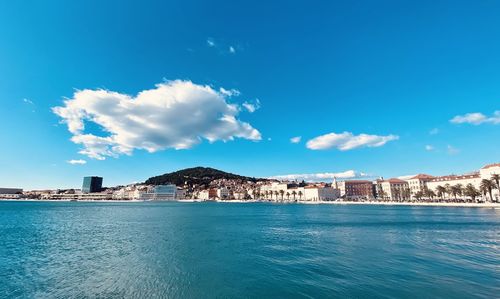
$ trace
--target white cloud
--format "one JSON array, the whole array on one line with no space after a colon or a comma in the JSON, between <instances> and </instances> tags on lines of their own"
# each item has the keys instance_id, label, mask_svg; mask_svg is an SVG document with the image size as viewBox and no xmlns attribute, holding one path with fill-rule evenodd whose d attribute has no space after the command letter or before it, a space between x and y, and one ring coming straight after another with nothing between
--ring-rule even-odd
<instances>
[{"instance_id":1,"label":"white cloud","mask_svg":"<svg viewBox=\"0 0 500 299\"><path fill-rule=\"evenodd\" d=\"M346 170L348 171L333 173L330 172L322 173L294 174L280 175L270 177L270 179L285 180L294 181L292 180L303 181L301 180L308 181L329 181L335 178L338 180L348 179L363 178L371 178L375 176L360 172L352 170Z\"/></svg>"},{"instance_id":2,"label":"white cloud","mask_svg":"<svg viewBox=\"0 0 500 299\"><path fill-rule=\"evenodd\" d=\"M425 148L426 151L433 151L434 150L434 146L430 145L426 145Z\"/></svg>"},{"instance_id":3,"label":"white cloud","mask_svg":"<svg viewBox=\"0 0 500 299\"><path fill-rule=\"evenodd\" d=\"M102 160L109 156L114 157L124 154L130 155L136 149L142 149L151 152L172 148L177 149L188 149L199 143L204 139L213 142L220 140L225 141L241 138L256 141L261 139L261 133L248 123L240 121L237 117L240 110L237 105L228 103L225 94L217 91L208 86L197 85L189 81L176 80L157 84L155 88L142 91L135 97L107 90L87 90L76 91L72 98L65 100L63 107L54 107L53 112L62 118L62 122L66 123L69 131L74 135L71 139L74 143L83 145L83 149L79 153L86 155L91 158ZM101 127L108 136L98 136L85 131L85 122L93 122Z\"/></svg>"},{"instance_id":4,"label":"white cloud","mask_svg":"<svg viewBox=\"0 0 500 299\"><path fill-rule=\"evenodd\" d=\"M215 42L212 38L208 38L207 41L207 45L210 47L214 47L216 46Z\"/></svg>"},{"instance_id":5,"label":"white cloud","mask_svg":"<svg viewBox=\"0 0 500 299\"><path fill-rule=\"evenodd\" d=\"M454 117L450 120L451 123L458 124L466 123L475 125L484 124L482 123L500 124L500 111L495 111L491 117L487 117L487 116L483 114L478 112L472 113L468 113L464 115L458 115Z\"/></svg>"},{"instance_id":6,"label":"white cloud","mask_svg":"<svg viewBox=\"0 0 500 299\"><path fill-rule=\"evenodd\" d=\"M70 160L66 162L73 165L83 165L87 163L85 160L79 159L77 160Z\"/></svg>"},{"instance_id":7,"label":"white cloud","mask_svg":"<svg viewBox=\"0 0 500 299\"><path fill-rule=\"evenodd\" d=\"M431 135L435 135L439 133L439 129L438 128L434 128L430 130L429 133Z\"/></svg>"},{"instance_id":8,"label":"white cloud","mask_svg":"<svg viewBox=\"0 0 500 299\"><path fill-rule=\"evenodd\" d=\"M306 147L312 150L321 150L333 148L336 148L342 151L345 151L361 147L379 147L385 144L390 141L399 139L399 136L393 135L382 136L374 135L362 134L358 135L354 135L350 132L344 132L339 134L335 133L331 133L319 136L308 141Z\"/></svg>"},{"instance_id":9,"label":"white cloud","mask_svg":"<svg viewBox=\"0 0 500 299\"><path fill-rule=\"evenodd\" d=\"M240 91L235 89L231 89L227 90L222 87L219 90L220 93L226 96L230 97L234 96L238 96L240 95Z\"/></svg>"},{"instance_id":10,"label":"white cloud","mask_svg":"<svg viewBox=\"0 0 500 299\"><path fill-rule=\"evenodd\" d=\"M300 143L302 137L301 136L298 136L290 138L290 142L293 143Z\"/></svg>"},{"instance_id":11,"label":"white cloud","mask_svg":"<svg viewBox=\"0 0 500 299\"><path fill-rule=\"evenodd\" d=\"M248 112L252 113L259 109L260 107L260 101L259 99L255 99L257 100L253 103L252 103L245 101L242 105Z\"/></svg>"},{"instance_id":12,"label":"white cloud","mask_svg":"<svg viewBox=\"0 0 500 299\"><path fill-rule=\"evenodd\" d=\"M447 146L447 151L449 155L454 155L459 153L460 152L459 149L456 148L450 145Z\"/></svg>"},{"instance_id":13,"label":"white cloud","mask_svg":"<svg viewBox=\"0 0 500 299\"><path fill-rule=\"evenodd\" d=\"M23 98L23 102L27 104L34 105L34 102L26 98Z\"/></svg>"},{"instance_id":14,"label":"white cloud","mask_svg":"<svg viewBox=\"0 0 500 299\"><path fill-rule=\"evenodd\" d=\"M234 54L236 51L234 47L233 46L229 46L229 52Z\"/></svg>"}]
</instances>

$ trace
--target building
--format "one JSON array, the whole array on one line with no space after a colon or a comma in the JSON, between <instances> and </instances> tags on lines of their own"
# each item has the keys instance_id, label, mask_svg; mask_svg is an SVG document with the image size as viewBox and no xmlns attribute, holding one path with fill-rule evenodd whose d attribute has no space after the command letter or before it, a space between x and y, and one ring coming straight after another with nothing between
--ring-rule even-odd
<instances>
[{"instance_id":1,"label":"building","mask_svg":"<svg viewBox=\"0 0 500 299\"><path fill-rule=\"evenodd\" d=\"M341 196L347 199L369 199L374 197L373 191L372 182L367 180L347 180L334 183L339 187Z\"/></svg>"},{"instance_id":2,"label":"building","mask_svg":"<svg viewBox=\"0 0 500 299\"><path fill-rule=\"evenodd\" d=\"M496 202L500 201L500 189L499 182L492 178L495 175L500 175L500 163L496 163L494 164L490 164L483 167L479 170L481 180L486 179L492 180L493 179L494 183L497 187L498 188L492 190L493 201L497 201Z\"/></svg>"},{"instance_id":3,"label":"building","mask_svg":"<svg viewBox=\"0 0 500 299\"><path fill-rule=\"evenodd\" d=\"M174 200L178 199L177 192L178 194L177 187L177 186L173 184L169 184L167 185L158 185L153 188L154 189L149 192L143 193L140 195L140 199L143 200Z\"/></svg>"},{"instance_id":4,"label":"building","mask_svg":"<svg viewBox=\"0 0 500 299\"><path fill-rule=\"evenodd\" d=\"M479 190L481 182L481 177L479 172L475 172L470 174L458 175L452 175L442 176L436 177L431 180L427 182L427 187L435 192L437 196L445 198L446 195L451 196L450 194L441 194L438 189L438 187L445 187L445 188L449 186L460 185L464 187L470 184Z\"/></svg>"},{"instance_id":5,"label":"building","mask_svg":"<svg viewBox=\"0 0 500 299\"><path fill-rule=\"evenodd\" d=\"M228 199L232 196L230 196L230 191L229 189L225 187L221 187L216 190L217 193L217 197L220 199Z\"/></svg>"},{"instance_id":6,"label":"building","mask_svg":"<svg viewBox=\"0 0 500 299\"><path fill-rule=\"evenodd\" d=\"M0 195L4 195L11 194L11 195L16 194L21 194L23 193L23 189L15 188L0 188Z\"/></svg>"},{"instance_id":7,"label":"building","mask_svg":"<svg viewBox=\"0 0 500 299\"><path fill-rule=\"evenodd\" d=\"M84 177L83 181L82 190L83 193L90 193L101 192L103 179L102 177L92 176L88 176L90 177Z\"/></svg>"},{"instance_id":8,"label":"building","mask_svg":"<svg viewBox=\"0 0 500 299\"><path fill-rule=\"evenodd\" d=\"M332 201L338 199L340 196L340 190L332 187L307 186L303 188L304 190L304 201Z\"/></svg>"},{"instance_id":9,"label":"building","mask_svg":"<svg viewBox=\"0 0 500 299\"><path fill-rule=\"evenodd\" d=\"M217 189L211 188L212 189L204 190L200 191L198 194L198 199L205 200L211 200L216 198L217 196Z\"/></svg>"},{"instance_id":10,"label":"building","mask_svg":"<svg viewBox=\"0 0 500 299\"><path fill-rule=\"evenodd\" d=\"M379 188L382 192L379 191L379 197L382 199L387 199L399 201L405 200L410 198L410 194L408 182L397 178L393 178L386 180L379 180L378 183L380 187Z\"/></svg>"},{"instance_id":11,"label":"building","mask_svg":"<svg viewBox=\"0 0 500 299\"><path fill-rule=\"evenodd\" d=\"M430 175L424 174L419 174L417 175L405 180L408 182L408 186L410 190L410 194L411 198L415 198L415 194L418 192L422 192L427 188L427 182L431 181L431 180L435 177Z\"/></svg>"}]
</instances>

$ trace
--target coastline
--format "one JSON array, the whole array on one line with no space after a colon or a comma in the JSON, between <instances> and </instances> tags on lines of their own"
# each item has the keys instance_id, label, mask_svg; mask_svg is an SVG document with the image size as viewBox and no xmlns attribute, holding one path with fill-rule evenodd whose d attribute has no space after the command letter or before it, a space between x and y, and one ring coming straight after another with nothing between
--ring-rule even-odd
<instances>
[{"instance_id":1,"label":"coastline","mask_svg":"<svg viewBox=\"0 0 500 299\"><path fill-rule=\"evenodd\" d=\"M201 203L205 202L222 203L245 203L249 204L254 203L290 204L321 205L372 205L395 206L418 206L441 207L454 207L477 208L491 208L500 209L500 203L455 203L433 202L404 202L386 201L382 202L372 201L310 201L284 202L257 200L220 200L208 201L196 199L184 199L182 200L174 200L169 202L192 203ZM0 202L66 202L64 203L73 202L94 203L98 202L107 203L131 203L154 202L156 201L130 200L80 200L76 201L68 200L33 199L0 199ZM165 201L157 201L161 203Z\"/></svg>"}]
</instances>

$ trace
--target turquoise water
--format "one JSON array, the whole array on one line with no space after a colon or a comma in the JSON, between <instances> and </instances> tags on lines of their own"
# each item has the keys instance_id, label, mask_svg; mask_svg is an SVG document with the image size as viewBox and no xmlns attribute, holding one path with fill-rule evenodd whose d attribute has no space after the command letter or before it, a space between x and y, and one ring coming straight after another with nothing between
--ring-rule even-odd
<instances>
[{"instance_id":1,"label":"turquoise water","mask_svg":"<svg viewBox=\"0 0 500 299\"><path fill-rule=\"evenodd\" d=\"M68 297L135 298L498 298L500 293L500 210L473 208L335 205L184 203L163 202L155 203L0 202L0 298L64 298Z\"/></svg>"}]
</instances>

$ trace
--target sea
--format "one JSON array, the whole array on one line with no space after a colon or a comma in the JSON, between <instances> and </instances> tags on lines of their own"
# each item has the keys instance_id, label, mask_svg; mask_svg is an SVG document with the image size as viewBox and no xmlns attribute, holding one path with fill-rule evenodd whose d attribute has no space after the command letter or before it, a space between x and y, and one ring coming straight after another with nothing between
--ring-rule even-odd
<instances>
[{"instance_id":1,"label":"sea","mask_svg":"<svg viewBox=\"0 0 500 299\"><path fill-rule=\"evenodd\" d=\"M2 201L0 205L0 298L448 298L500 298L500 210L491 208L355 205L325 205L250 203L216 203L145 202L129 203L89 202L36 202Z\"/></svg>"}]
</instances>

